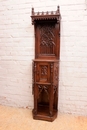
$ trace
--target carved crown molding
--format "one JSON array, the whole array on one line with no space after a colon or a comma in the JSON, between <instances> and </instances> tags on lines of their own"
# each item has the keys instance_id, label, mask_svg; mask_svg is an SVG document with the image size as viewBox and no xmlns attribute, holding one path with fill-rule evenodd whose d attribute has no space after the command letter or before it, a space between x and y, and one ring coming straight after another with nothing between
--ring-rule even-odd
<instances>
[{"instance_id":1,"label":"carved crown molding","mask_svg":"<svg viewBox=\"0 0 87 130\"><path fill-rule=\"evenodd\" d=\"M52 11L42 12L34 12L34 8L32 8L32 13L31 11L32 15L31 16L32 20L32 24L34 24L39 21L42 20L51 20L54 21L55 19L58 24L60 21L60 10L59 6L58 6L56 11Z\"/></svg>"}]
</instances>

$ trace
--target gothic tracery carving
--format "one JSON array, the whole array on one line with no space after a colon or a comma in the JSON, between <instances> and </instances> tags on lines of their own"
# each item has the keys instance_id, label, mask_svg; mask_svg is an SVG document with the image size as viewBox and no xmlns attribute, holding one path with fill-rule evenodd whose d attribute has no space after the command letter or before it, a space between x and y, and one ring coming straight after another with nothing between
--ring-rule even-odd
<instances>
[{"instance_id":1,"label":"gothic tracery carving","mask_svg":"<svg viewBox=\"0 0 87 130\"><path fill-rule=\"evenodd\" d=\"M46 66L42 66L41 69L41 75L45 75L43 76L47 75L48 69L48 67Z\"/></svg>"},{"instance_id":2,"label":"gothic tracery carving","mask_svg":"<svg viewBox=\"0 0 87 130\"><path fill-rule=\"evenodd\" d=\"M39 92L38 95L38 99L43 90L45 91L48 97L49 100L49 96L48 87L47 85L38 85Z\"/></svg>"},{"instance_id":3,"label":"gothic tracery carving","mask_svg":"<svg viewBox=\"0 0 87 130\"><path fill-rule=\"evenodd\" d=\"M54 30L54 26L52 25L46 25L48 24L41 26L39 27L40 31L40 53L43 54L54 54L53 47L55 46L54 37L55 39Z\"/></svg>"}]
</instances>

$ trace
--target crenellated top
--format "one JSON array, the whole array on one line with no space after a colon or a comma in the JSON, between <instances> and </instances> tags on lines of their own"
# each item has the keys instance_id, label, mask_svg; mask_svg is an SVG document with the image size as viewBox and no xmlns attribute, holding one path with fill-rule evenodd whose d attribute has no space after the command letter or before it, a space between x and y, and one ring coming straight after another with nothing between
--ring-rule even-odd
<instances>
[{"instance_id":1,"label":"crenellated top","mask_svg":"<svg viewBox=\"0 0 87 130\"><path fill-rule=\"evenodd\" d=\"M34 8L32 8L32 15L31 16L32 20L32 24L36 24L34 23L41 20L56 20L57 23L59 23L60 19L60 11L59 6L58 6L56 11L52 11L42 12L34 12Z\"/></svg>"}]
</instances>

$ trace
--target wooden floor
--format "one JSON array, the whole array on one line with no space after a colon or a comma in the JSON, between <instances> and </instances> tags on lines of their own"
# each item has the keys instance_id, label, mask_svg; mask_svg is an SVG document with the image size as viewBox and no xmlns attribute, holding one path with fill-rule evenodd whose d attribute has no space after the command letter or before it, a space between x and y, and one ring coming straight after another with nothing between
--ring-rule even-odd
<instances>
[{"instance_id":1,"label":"wooden floor","mask_svg":"<svg viewBox=\"0 0 87 130\"><path fill-rule=\"evenodd\" d=\"M76 117L71 115L65 114L59 114L58 118L55 121L51 122L44 121L38 120L33 120L32 118L32 114L31 110L27 109L19 108L15 108L3 106L0 106L0 130L87 130L87 117L80 117L82 116Z\"/></svg>"}]
</instances>

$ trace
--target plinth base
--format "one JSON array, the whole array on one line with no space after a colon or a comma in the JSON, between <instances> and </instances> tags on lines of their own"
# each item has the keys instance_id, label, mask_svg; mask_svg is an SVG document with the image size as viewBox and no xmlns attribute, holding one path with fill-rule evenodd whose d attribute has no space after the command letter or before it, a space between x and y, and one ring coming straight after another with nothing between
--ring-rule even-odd
<instances>
[{"instance_id":1,"label":"plinth base","mask_svg":"<svg viewBox=\"0 0 87 130\"><path fill-rule=\"evenodd\" d=\"M47 113L43 112L45 111L40 112L42 111L36 113L38 114L36 114L35 115L34 110L32 111L33 115L33 119L39 120L50 121L50 122L54 121L57 117L57 111L53 111L53 116L51 116Z\"/></svg>"}]
</instances>

